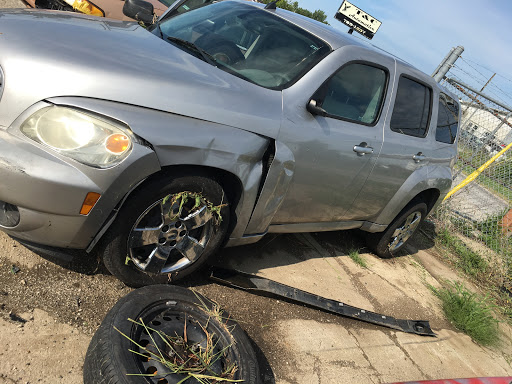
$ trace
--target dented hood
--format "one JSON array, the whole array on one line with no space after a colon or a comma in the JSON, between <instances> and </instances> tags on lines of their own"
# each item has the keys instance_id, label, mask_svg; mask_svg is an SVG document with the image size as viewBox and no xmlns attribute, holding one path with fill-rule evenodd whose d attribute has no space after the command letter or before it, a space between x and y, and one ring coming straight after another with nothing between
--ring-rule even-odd
<instances>
[{"instance_id":1,"label":"dented hood","mask_svg":"<svg viewBox=\"0 0 512 384\"><path fill-rule=\"evenodd\" d=\"M225 72L160 39L135 23L110 20L64 12L17 10L10 11L4 10L0 12L0 65L4 74L4 90L0 100L0 126L8 127L23 111L38 101L58 96L74 96L100 99L135 105L236 127L270 137L277 137L281 115L281 92L269 90L250 83Z\"/></svg>"}]
</instances>

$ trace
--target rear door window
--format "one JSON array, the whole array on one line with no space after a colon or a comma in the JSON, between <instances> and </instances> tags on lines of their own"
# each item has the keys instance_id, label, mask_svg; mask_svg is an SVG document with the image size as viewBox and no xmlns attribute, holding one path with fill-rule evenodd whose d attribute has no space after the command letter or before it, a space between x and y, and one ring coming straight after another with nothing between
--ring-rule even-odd
<instances>
[{"instance_id":1,"label":"rear door window","mask_svg":"<svg viewBox=\"0 0 512 384\"><path fill-rule=\"evenodd\" d=\"M450 144L454 143L457 134L458 126L458 116L459 112L458 105L452 98L442 93L441 92L439 100L439 107L436 131L436 141Z\"/></svg>"},{"instance_id":2,"label":"rear door window","mask_svg":"<svg viewBox=\"0 0 512 384\"><path fill-rule=\"evenodd\" d=\"M402 76L399 81L395 104L390 124L391 130L407 135L419 137L426 137L431 111L432 92L430 88L410 78Z\"/></svg>"},{"instance_id":3,"label":"rear door window","mask_svg":"<svg viewBox=\"0 0 512 384\"><path fill-rule=\"evenodd\" d=\"M387 74L385 70L367 64L357 63L353 63L345 66L338 71L328 82L323 88L324 93L322 107L325 109L329 116L371 125L377 120L382 104L385 92L387 80Z\"/></svg>"}]
</instances>

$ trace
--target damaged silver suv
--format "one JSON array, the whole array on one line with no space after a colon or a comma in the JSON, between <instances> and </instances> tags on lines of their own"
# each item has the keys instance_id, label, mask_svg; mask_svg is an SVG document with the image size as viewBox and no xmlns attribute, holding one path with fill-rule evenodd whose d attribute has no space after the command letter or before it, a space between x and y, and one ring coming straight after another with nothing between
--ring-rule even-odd
<instances>
[{"instance_id":1,"label":"damaged silver suv","mask_svg":"<svg viewBox=\"0 0 512 384\"><path fill-rule=\"evenodd\" d=\"M459 112L459 101L431 78L406 63L333 28L281 9L265 9L262 4L226 0L179 14L166 12L148 30L133 22L124 22L67 13L22 10L0 11L0 229L29 246L99 251L108 270L128 285L137 286L182 278L196 270L220 247L255 243L267 233L328 231L358 228L368 233L368 244L380 257L390 257L404 246L420 223L450 189L455 158Z\"/></svg>"}]
</instances>

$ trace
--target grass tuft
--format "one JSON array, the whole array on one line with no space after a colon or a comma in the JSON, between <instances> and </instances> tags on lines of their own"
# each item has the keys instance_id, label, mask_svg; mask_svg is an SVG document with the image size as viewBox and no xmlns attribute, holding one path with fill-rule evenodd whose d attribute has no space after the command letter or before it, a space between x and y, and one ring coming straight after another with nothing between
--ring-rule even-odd
<instances>
[{"instance_id":1,"label":"grass tuft","mask_svg":"<svg viewBox=\"0 0 512 384\"><path fill-rule=\"evenodd\" d=\"M225 326L226 331L232 332L226 324L229 319L225 317L222 309L215 301L204 302L200 295L193 291L200 303L198 307L208 314L209 318L205 324L195 323L202 328L206 338L199 342L192 342L187 336L187 318L184 322L183 335L168 335L145 324L141 317L138 321L130 319L127 320L143 328L151 341L147 346L142 346L115 327L113 328L136 346L138 350L129 349L130 352L143 358L156 361L163 365L167 370L163 372L140 373L126 374L130 376L139 376L165 378L168 374L185 375L177 384L182 384L190 380L203 384L228 383L236 383L244 381L233 379L238 369L237 364L227 361L227 351L233 346L231 344L223 348L219 345L219 340L216 335L207 331L210 321L216 321ZM216 372L214 365L221 359L225 359L221 372ZM164 343L165 351L158 347Z\"/></svg>"},{"instance_id":2,"label":"grass tuft","mask_svg":"<svg viewBox=\"0 0 512 384\"><path fill-rule=\"evenodd\" d=\"M498 320L493 316L493 312L496 307L492 302L489 296L483 297L469 291L460 283L452 283L446 288L437 289L431 286L429 287L433 292L442 302L442 308L448 320L458 329L470 336L476 342L482 345L489 346L494 345L499 341Z\"/></svg>"},{"instance_id":3,"label":"grass tuft","mask_svg":"<svg viewBox=\"0 0 512 384\"><path fill-rule=\"evenodd\" d=\"M142 346L114 326L114 329L134 344L141 352L130 349L128 350L132 353L148 359L157 361L167 368L167 372L142 373L126 374L128 376L136 376L164 378L169 374L185 375L185 377L177 383L180 384L190 379L194 379L201 384L210 384L222 382L241 382L244 380L236 380L232 379L237 369L236 364L227 364L220 375L212 369L213 365L224 356L230 345L216 352L218 342L214 340L214 335L207 332L205 328L202 329L206 334L206 338L200 343L192 343L188 341L186 331L186 325L185 324L183 337L177 335L173 337L147 326L141 318L139 322L128 318L128 320L140 326L143 326L152 341L147 347ZM164 351L159 349L152 334L159 337L163 341L167 347L168 351Z\"/></svg>"},{"instance_id":4,"label":"grass tuft","mask_svg":"<svg viewBox=\"0 0 512 384\"><path fill-rule=\"evenodd\" d=\"M364 268L367 268L367 265L365 260L360 256L359 251L358 249L352 248L348 250L348 256L357 264Z\"/></svg>"},{"instance_id":5,"label":"grass tuft","mask_svg":"<svg viewBox=\"0 0 512 384\"><path fill-rule=\"evenodd\" d=\"M468 248L464 242L457 237L452 235L448 229L445 228L438 233L437 238L443 245L455 253L458 257L458 261L456 262L456 266L462 269L467 275L475 276L486 271L488 266L486 261L478 254L472 250Z\"/></svg>"}]
</instances>

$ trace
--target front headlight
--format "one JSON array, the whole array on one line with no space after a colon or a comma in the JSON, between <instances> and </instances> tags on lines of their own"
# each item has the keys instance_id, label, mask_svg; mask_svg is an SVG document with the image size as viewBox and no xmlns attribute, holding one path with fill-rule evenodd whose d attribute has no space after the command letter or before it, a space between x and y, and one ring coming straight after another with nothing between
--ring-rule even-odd
<instances>
[{"instance_id":1,"label":"front headlight","mask_svg":"<svg viewBox=\"0 0 512 384\"><path fill-rule=\"evenodd\" d=\"M61 154L88 165L101 168L111 167L122 161L132 149L134 137L130 130L87 114L69 108L53 106L41 109L30 116L20 127L21 132L31 139L49 147Z\"/></svg>"}]
</instances>

